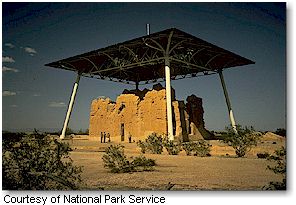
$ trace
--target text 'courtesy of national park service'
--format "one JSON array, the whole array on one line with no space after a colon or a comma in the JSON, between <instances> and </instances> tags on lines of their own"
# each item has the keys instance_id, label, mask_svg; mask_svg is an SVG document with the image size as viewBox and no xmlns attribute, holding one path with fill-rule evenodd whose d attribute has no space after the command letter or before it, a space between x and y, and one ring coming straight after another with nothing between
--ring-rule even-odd
<instances>
[{"instance_id":1,"label":"text 'courtesy of national park service'","mask_svg":"<svg viewBox=\"0 0 296 205\"><path fill-rule=\"evenodd\" d=\"M14 196L10 194L6 194L3 198L4 204L38 204L42 205L53 204L144 204L163 204L167 201L164 196L156 196L152 195L142 196L132 194L128 195L114 195L114 196L106 194L104 195L92 196L74 195L64 194L66 195L48 196L31 196L27 195L23 196Z\"/></svg>"}]
</instances>

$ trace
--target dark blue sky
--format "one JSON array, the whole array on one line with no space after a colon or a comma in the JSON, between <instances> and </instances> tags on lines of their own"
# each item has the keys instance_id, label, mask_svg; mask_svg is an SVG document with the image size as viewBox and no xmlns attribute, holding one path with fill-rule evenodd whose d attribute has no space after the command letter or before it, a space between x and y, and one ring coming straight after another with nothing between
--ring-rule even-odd
<instances>
[{"instance_id":1,"label":"dark blue sky","mask_svg":"<svg viewBox=\"0 0 296 205\"><path fill-rule=\"evenodd\" d=\"M244 125L252 125L259 130L274 130L281 127L286 127L286 5L282 3L2 3L2 125L4 130L35 128L54 128L61 129L76 74L72 72L45 67L44 64L61 59L145 35L145 29L146 23L150 23L152 33L173 27L177 28L256 62L256 64L229 69L223 72L237 123ZM211 130L220 130L229 124L226 105L218 75L214 75L196 78L172 81L172 85L175 89L177 98L185 100L188 95L194 94L203 98L205 123L207 128ZM133 86L86 78L82 78L80 84L69 127L76 130L89 128L89 113L91 101L99 96L107 96L114 100L125 89L133 89ZM151 88L152 84L146 87Z\"/></svg>"}]
</instances>

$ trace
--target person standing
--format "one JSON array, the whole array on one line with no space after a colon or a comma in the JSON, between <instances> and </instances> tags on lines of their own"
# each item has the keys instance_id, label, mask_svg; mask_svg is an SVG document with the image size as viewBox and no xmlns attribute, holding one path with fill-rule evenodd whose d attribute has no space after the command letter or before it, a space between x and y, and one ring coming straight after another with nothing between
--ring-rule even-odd
<instances>
[{"instance_id":1,"label":"person standing","mask_svg":"<svg viewBox=\"0 0 296 205\"><path fill-rule=\"evenodd\" d=\"M105 131L103 136L104 140L104 143L106 143L106 133Z\"/></svg>"}]
</instances>

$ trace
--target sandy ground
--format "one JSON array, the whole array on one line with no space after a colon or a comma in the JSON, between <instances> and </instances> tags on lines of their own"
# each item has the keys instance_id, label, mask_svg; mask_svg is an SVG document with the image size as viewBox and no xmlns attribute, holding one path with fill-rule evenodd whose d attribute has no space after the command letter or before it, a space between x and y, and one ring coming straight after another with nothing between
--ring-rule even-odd
<instances>
[{"instance_id":1,"label":"sandy ground","mask_svg":"<svg viewBox=\"0 0 296 205\"><path fill-rule=\"evenodd\" d=\"M76 165L83 166L82 178L86 189L91 189L96 190L102 188L106 190L166 190L169 183L174 184L172 190L261 190L263 186L267 184L271 181L280 181L281 177L266 169L267 165L272 163L264 159L258 159L255 154L266 152L273 153L273 151L285 145L285 141L281 139L271 139L263 141L244 158L235 158L233 149L217 141L209 141L212 146L211 157L204 157L186 156L184 150L177 156L168 155L165 151L162 155L150 154L145 154L145 156L156 160L157 165L154 171L147 172L125 173L115 174L104 168L102 158L104 149L111 144L102 144L96 141L90 141L85 138L78 138L68 142L74 150L70 155ZM129 156L136 156L140 155L140 151L135 143L122 143L125 147L125 153Z\"/></svg>"}]
</instances>

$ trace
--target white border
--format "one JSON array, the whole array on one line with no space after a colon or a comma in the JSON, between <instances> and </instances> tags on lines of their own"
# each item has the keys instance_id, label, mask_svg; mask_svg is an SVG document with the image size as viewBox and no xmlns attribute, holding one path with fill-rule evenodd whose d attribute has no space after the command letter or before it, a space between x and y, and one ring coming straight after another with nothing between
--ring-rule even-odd
<instances>
[{"instance_id":1,"label":"white border","mask_svg":"<svg viewBox=\"0 0 296 205\"><path fill-rule=\"evenodd\" d=\"M3 202L3 197L7 194L18 196L23 196L27 195L34 196L46 196L51 197L60 194L74 194L72 195L80 194L86 196L96 196L100 194L121 195L127 196L130 194L134 194L140 196L147 196L151 195L158 196L166 196L166 204L217 204L221 205L225 204L229 205L233 204L237 205L242 203L247 204L253 203L258 204L278 205L281 204L292 204L292 200L295 202L295 167L294 157L295 155L295 129L293 125L295 113L295 109L293 107L293 103L295 100L295 62L292 56L295 50L295 41L293 41L292 36L295 36L295 28L293 25L293 21L295 24L295 15L294 11L295 3L292 1L288 1L287 4L287 127L288 139L287 143L288 157L288 191L267 192L261 191L244 192L238 191L234 192L228 191L219 192L213 191L186 191L160 192L142 191L114 192L90 191L72 192L50 191L52 192L40 191L36 192L32 191L21 191L17 192L7 191L1 191L1 198L0 200L1 204L7 204ZM2 1L5 2L22 2L20 1ZM121 1L108 1L110 2L123 2ZM52 1L55 2L66 2L64 1ZM31 2L41 2L32 0ZM0 102L2 108L2 98ZM1 129L2 127L2 117L1 119ZM283 2L281 1L271 1L274 2ZM89 2L98 2L89 0ZM158 1L149 1L153 3ZM206 3L211 1L202 1ZM215 1L219 3L224 1ZM252 3L257 1L248 1ZM1 15L2 13L2 4L1 6ZM271 2L269 1L260 1L263 2ZM173 3L177 1L169 1ZM0 86L2 89L2 81ZM243 2L241 1L233 1L236 2ZM53 203L45 203L48 204L55 204ZM1 34L2 32L2 25L1 27ZM74 0L73 2L79 2ZM1 81L2 79L2 73L1 75ZM2 157L1 159L1 165L2 163ZM103 2L108 2L106 1L100 1ZM2 37L0 41L2 42Z\"/></svg>"}]
</instances>

